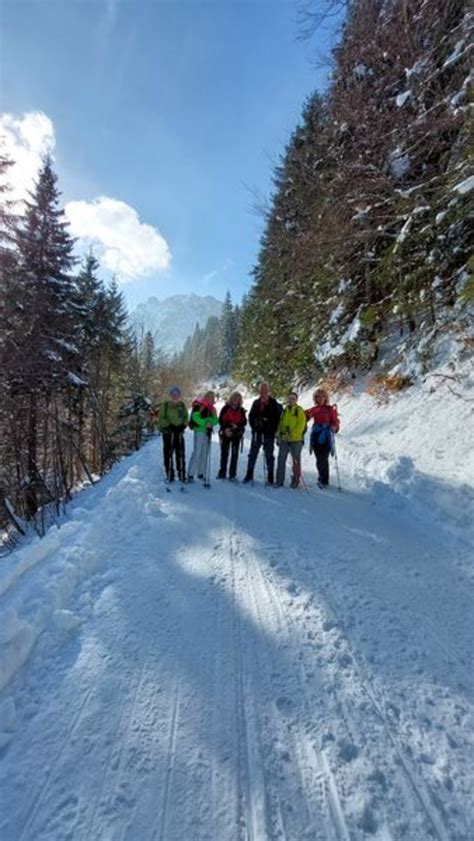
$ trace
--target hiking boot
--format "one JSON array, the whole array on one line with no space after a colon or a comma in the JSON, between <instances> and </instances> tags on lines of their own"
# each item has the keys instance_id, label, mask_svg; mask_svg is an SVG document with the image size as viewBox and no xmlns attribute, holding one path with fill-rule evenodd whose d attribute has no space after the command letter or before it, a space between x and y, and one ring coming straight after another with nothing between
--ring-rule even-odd
<instances>
[{"instance_id":1,"label":"hiking boot","mask_svg":"<svg viewBox=\"0 0 474 841\"><path fill-rule=\"evenodd\" d=\"M187 479L187 483L193 483L194 481L194 477L190 475L188 475Z\"/></svg>"},{"instance_id":2,"label":"hiking boot","mask_svg":"<svg viewBox=\"0 0 474 841\"><path fill-rule=\"evenodd\" d=\"M243 481L244 484L251 482L253 480L253 476L247 474L244 478Z\"/></svg>"},{"instance_id":3,"label":"hiking boot","mask_svg":"<svg viewBox=\"0 0 474 841\"><path fill-rule=\"evenodd\" d=\"M284 486L284 483L282 482L277 481L274 485L275 488L280 488Z\"/></svg>"},{"instance_id":4,"label":"hiking boot","mask_svg":"<svg viewBox=\"0 0 474 841\"><path fill-rule=\"evenodd\" d=\"M217 475L216 478L219 479L226 479L226 475L224 471L220 470Z\"/></svg>"},{"instance_id":5,"label":"hiking boot","mask_svg":"<svg viewBox=\"0 0 474 841\"><path fill-rule=\"evenodd\" d=\"M198 474L197 478L201 480L204 479L204 474L200 473L202 474Z\"/></svg>"}]
</instances>

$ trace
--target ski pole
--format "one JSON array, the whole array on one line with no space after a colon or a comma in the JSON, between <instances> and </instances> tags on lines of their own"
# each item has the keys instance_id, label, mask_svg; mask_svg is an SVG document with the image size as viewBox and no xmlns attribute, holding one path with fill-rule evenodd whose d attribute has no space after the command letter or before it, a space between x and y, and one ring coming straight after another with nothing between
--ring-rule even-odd
<instances>
[{"instance_id":1,"label":"ski pole","mask_svg":"<svg viewBox=\"0 0 474 841\"><path fill-rule=\"evenodd\" d=\"M251 448L250 452L253 452L254 445L256 441L256 433L253 429L252 431L251 442ZM252 476L251 483L252 487L254 486L254 482L253 473L252 471ZM250 454L249 457L250 459Z\"/></svg>"},{"instance_id":2,"label":"ski pole","mask_svg":"<svg viewBox=\"0 0 474 841\"><path fill-rule=\"evenodd\" d=\"M267 465L266 460L265 443L265 439L263 435L262 433L262 444L263 466L263 474L265 491L267 488Z\"/></svg>"},{"instance_id":3,"label":"ski pole","mask_svg":"<svg viewBox=\"0 0 474 841\"><path fill-rule=\"evenodd\" d=\"M337 484L338 490L340 492L342 492L342 489L340 479L339 467L338 462L336 445L335 436L333 436L333 441L334 453L336 469L338 486Z\"/></svg>"},{"instance_id":4,"label":"ski pole","mask_svg":"<svg viewBox=\"0 0 474 841\"><path fill-rule=\"evenodd\" d=\"M304 489L307 493L309 493L309 489L305 480L301 466L301 461L298 466L299 472L299 477L302 485Z\"/></svg>"},{"instance_id":5,"label":"ski pole","mask_svg":"<svg viewBox=\"0 0 474 841\"><path fill-rule=\"evenodd\" d=\"M211 488L210 479L211 457L211 441L212 429L209 429L207 436L208 437L206 459L206 468L204 484L204 488Z\"/></svg>"},{"instance_id":6,"label":"ski pole","mask_svg":"<svg viewBox=\"0 0 474 841\"><path fill-rule=\"evenodd\" d=\"M179 446L178 455L178 465L179 477L182 483L185 481L185 451L184 436L183 432L178 432L178 448Z\"/></svg>"}]
</instances>

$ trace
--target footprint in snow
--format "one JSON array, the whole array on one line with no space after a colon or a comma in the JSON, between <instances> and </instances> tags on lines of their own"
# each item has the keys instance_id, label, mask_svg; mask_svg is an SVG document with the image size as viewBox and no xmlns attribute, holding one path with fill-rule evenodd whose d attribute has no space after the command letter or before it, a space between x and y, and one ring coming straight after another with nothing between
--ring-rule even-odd
<instances>
[{"instance_id":1,"label":"footprint in snow","mask_svg":"<svg viewBox=\"0 0 474 841\"><path fill-rule=\"evenodd\" d=\"M293 702L290 697L281 696L276 699L275 703L277 708L281 712L285 712L287 713L292 711L293 707Z\"/></svg>"},{"instance_id":2,"label":"footprint in snow","mask_svg":"<svg viewBox=\"0 0 474 841\"><path fill-rule=\"evenodd\" d=\"M343 761L348 763L354 760L359 754L359 750L355 744L349 741L343 740L338 743L339 750L338 751L339 758Z\"/></svg>"}]
</instances>

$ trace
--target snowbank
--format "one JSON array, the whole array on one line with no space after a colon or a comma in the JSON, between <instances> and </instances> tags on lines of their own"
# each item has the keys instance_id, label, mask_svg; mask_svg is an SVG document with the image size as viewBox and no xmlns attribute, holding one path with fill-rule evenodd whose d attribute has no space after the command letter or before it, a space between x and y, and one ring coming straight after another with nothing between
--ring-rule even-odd
<instances>
[{"instance_id":1,"label":"snowbank","mask_svg":"<svg viewBox=\"0 0 474 841\"><path fill-rule=\"evenodd\" d=\"M474 543L474 451L473 446L474 378L472 365L466 363L455 370L449 363L439 367L414 385L398 393L376 397L366 392L367 379L356 384L349 394L333 395L332 400L337 401L341 422L341 432L337 439L339 463L342 473L349 474L350 481L371 492L379 499L406 509L429 524L435 521L464 540ZM301 395L300 402L305 408L312 404L311 390Z\"/></svg>"},{"instance_id":2,"label":"snowbank","mask_svg":"<svg viewBox=\"0 0 474 841\"><path fill-rule=\"evenodd\" d=\"M69 519L51 528L44 538L31 540L2 560L0 571L1 622L0 627L0 692L6 687L28 659L41 635L49 630L54 634L67 634L80 624L80 619L68 609L80 583L91 579L93 574L107 566L108 544L101 536L104 522L109 522L111 533L118 520L133 530L136 521L143 511L151 517L161 516L161 501L146 491L137 462L130 466L130 459L126 459L96 486L81 492L69 509ZM3 726L0 714L0 746L7 738L8 728ZM147 461L146 448L135 459Z\"/></svg>"}]
</instances>

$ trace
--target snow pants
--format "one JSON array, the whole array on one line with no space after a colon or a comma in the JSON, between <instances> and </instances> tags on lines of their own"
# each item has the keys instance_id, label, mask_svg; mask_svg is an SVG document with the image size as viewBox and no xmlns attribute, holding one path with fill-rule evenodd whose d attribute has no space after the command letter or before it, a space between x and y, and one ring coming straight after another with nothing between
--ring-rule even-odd
<instances>
[{"instance_id":1,"label":"snow pants","mask_svg":"<svg viewBox=\"0 0 474 841\"><path fill-rule=\"evenodd\" d=\"M257 432L252 434L252 440L248 458L247 474L247 478L252 479L255 465L261 446L263 446L267 469L267 479L270 484L273 484L274 476L274 435L266 435L260 432Z\"/></svg>"},{"instance_id":2,"label":"snow pants","mask_svg":"<svg viewBox=\"0 0 474 841\"><path fill-rule=\"evenodd\" d=\"M197 432L195 429L193 440L193 450L188 467L188 476L192 478L195 474L200 477L205 475L206 469L208 450L211 446L211 440L206 432Z\"/></svg>"},{"instance_id":3,"label":"snow pants","mask_svg":"<svg viewBox=\"0 0 474 841\"><path fill-rule=\"evenodd\" d=\"M240 436L227 437L224 434L221 439L221 449L220 472L225 478L227 471L227 467L229 455L229 451L231 451L230 467L229 472L229 478L236 478L239 449L242 440Z\"/></svg>"},{"instance_id":4,"label":"snow pants","mask_svg":"<svg viewBox=\"0 0 474 841\"><path fill-rule=\"evenodd\" d=\"M173 480L175 476L173 461L173 454L177 473L180 481L185 481L185 449L184 436L181 431L175 429L173 430L166 430L162 432L164 465L165 473L168 480Z\"/></svg>"},{"instance_id":5,"label":"snow pants","mask_svg":"<svg viewBox=\"0 0 474 841\"><path fill-rule=\"evenodd\" d=\"M316 464L319 480L325 487L329 484L329 463L330 447L328 443L319 444L313 444L313 449L316 459Z\"/></svg>"},{"instance_id":6,"label":"snow pants","mask_svg":"<svg viewBox=\"0 0 474 841\"><path fill-rule=\"evenodd\" d=\"M294 442L280 441L279 446L279 450L276 480L278 484L284 484L287 458L291 453L293 470L292 485L296 487L299 483L301 475L301 455L303 442Z\"/></svg>"}]
</instances>

